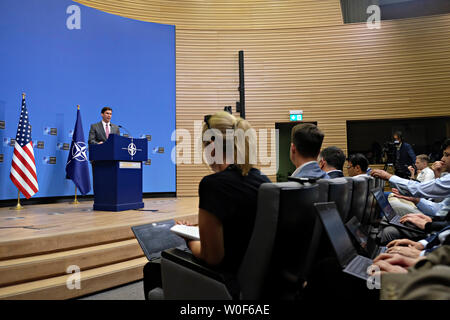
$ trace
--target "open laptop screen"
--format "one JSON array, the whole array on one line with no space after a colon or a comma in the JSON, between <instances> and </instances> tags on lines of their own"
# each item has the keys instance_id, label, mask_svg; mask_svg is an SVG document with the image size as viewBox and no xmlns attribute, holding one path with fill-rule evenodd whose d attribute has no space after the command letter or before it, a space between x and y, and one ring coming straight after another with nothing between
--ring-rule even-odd
<instances>
[{"instance_id":1,"label":"open laptop screen","mask_svg":"<svg viewBox=\"0 0 450 320\"><path fill-rule=\"evenodd\" d=\"M389 221L396 216L396 214L386 197L384 193L381 189L376 189L378 190L372 191L374 195L381 210L386 217Z\"/></svg>"},{"instance_id":2,"label":"open laptop screen","mask_svg":"<svg viewBox=\"0 0 450 320\"><path fill-rule=\"evenodd\" d=\"M368 237L362 229L361 224L355 216L354 216L345 224L349 231L351 232L355 239L360 245L363 249L367 249L368 239Z\"/></svg>"},{"instance_id":3,"label":"open laptop screen","mask_svg":"<svg viewBox=\"0 0 450 320\"><path fill-rule=\"evenodd\" d=\"M326 231L333 246L340 264L344 268L357 254L352 242L340 217L335 204L333 203L316 203L315 206Z\"/></svg>"}]
</instances>

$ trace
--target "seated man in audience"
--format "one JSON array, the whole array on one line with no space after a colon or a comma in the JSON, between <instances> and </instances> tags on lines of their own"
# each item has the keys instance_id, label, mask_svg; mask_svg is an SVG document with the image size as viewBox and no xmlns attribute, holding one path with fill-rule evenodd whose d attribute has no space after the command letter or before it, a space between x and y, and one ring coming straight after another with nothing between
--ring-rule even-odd
<instances>
[{"instance_id":1,"label":"seated man in audience","mask_svg":"<svg viewBox=\"0 0 450 320\"><path fill-rule=\"evenodd\" d=\"M397 189L393 189L393 193L390 194L388 199L395 212L399 215L402 216L409 213L420 213L421 211L417 208L416 203L420 200L414 201L416 200L400 195ZM407 167L411 173L411 179L421 182L425 182L430 181L435 179L435 175L432 169L428 167L429 162L429 158L426 154L417 155L415 164L417 169L417 176L415 173L415 169L411 166Z\"/></svg>"},{"instance_id":2,"label":"seated man in audience","mask_svg":"<svg viewBox=\"0 0 450 320\"><path fill-rule=\"evenodd\" d=\"M447 139L443 145L444 152L441 160L434 163L432 168L435 174L436 179L422 183L416 181L404 179L398 177L390 174L382 170L374 170L372 176L381 178L387 180L396 186L398 191L394 190L394 193L400 193L415 197L421 197L421 199L406 198L414 201L421 212L428 216L432 216L434 220L446 220L448 212L450 209L450 176L448 175L441 177L442 172L446 171L450 171L450 139ZM412 234L406 231L390 226L383 229L380 235L383 244L395 239L406 238L417 238L418 234ZM412 215L406 215L401 222L410 222L425 230L426 221L420 216L412 217ZM441 203L436 203L422 198L441 198L446 197Z\"/></svg>"},{"instance_id":3,"label":"seated man in audience","mask_svg":"<svg viewBox=\"0 0 450 320\"><path fill-rule=\"evenodd\" d=\"M450 174L443 175L444 172L450 172L450 139L447 139L442 146L443 150L443 155L440 161L437 161L433 164L432 169L435 175L435 179L427 182L422 183L413 180L403 179L399 177L382 170L376 169L371 173L372 176L387 180L403 195L421 198L446 198L450 196Z\"/></svg>"},{"instance_id":4,"label":"seated man in audience","mask_svg":"<svg viewBox=\"0 0 450 320\"><path fill-rule=\"evenodd\" d=\"M320 179L329 179L329 177L325 171L321 170L317 162L317 158L319 154L322 144L325 135L320 131L318 127L313 124L306 123L304 124L299 124L293 127L291 133L291 139L290 158L292 162L296 167L296 169L292 175L292 177Z\"/></svg>"},{"instance_id":5,"label":"seated man in audience","mask_svg":"<svg viewBox=\"0 0 450 320\"><path fill-rule=\"evenodd\" d=\"M368 160L367 159L363 154L359 153L350 156L348 159L347 165L348 173L350 177L363 176L367 176L367 171L369 164Z\"/></svg>"},{"instance_id":6,"label":"seated man in audience","mask_svg":"<svg viewBox=\"0 0 450 320\"><path fill-rule=\"evenodd\" d=\"M345 162L345 155L341 149L335 146L331 146L324 149L320 152L318 160L319 165L320 169L326 172L331 179L335 178L344 177L343 171L343 167Z\"/></svg>"},{"instance_id":7,"label":"seated man in audience","mask_svg":"<svg viewBox=\"0 0 450 320\"><path fill-rule=\"evenodd\" d=\"M429 163L430 160L428 156L424 154L421 154L416 156L415 167L416 165L417 170L417 174L412 166L409 166L408 169L410 171L411 175L411 179L416 180L420 182L426 182L435 179L435 175L433 171L433 170L428 167Z\"/></svg>"}]
</instances>

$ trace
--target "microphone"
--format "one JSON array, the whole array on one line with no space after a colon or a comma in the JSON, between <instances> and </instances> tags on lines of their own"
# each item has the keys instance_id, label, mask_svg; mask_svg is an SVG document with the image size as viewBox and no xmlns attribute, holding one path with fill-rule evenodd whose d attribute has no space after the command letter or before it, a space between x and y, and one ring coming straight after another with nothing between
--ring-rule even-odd
<instances>
[{"instance_id":1,"label":"microphone","mask_svg":"<svg viewBox=\"0 0 450 320\"><path fill-rule=\"evenodd\" d=\"M121 125L118 125L119 128L123 129L128 133L129 137L133 137L132 136L129 130Z\"/></svg>"}]
</instances>

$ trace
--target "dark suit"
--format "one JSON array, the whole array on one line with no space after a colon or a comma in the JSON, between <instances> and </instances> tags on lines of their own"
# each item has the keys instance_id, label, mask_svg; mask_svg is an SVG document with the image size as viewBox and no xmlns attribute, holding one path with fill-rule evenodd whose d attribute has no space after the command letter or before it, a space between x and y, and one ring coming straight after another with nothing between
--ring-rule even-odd
<instances>
[{"instance_id":1,"label":"dark suit","mask_svg":"<svg viewBox=\"0 0 450 320\"><path fill-rule=\"evenodd\" d=\"M337 178L344 177L344 175L342 171L340 170L334 170L327 172L327 173L331 180L332 179Z\"/></svg>"},{"instance_id":2,"label":"dark suit","mask_svg":"<svg viewBox=\"0 0 450 320\"><path fill-rule=\"evenodd\" d=\"M104 142L107 140L106 135L105 129L104 129L102 121L99 122L91 125L89 133L89 137L88 142L90 144L97 144L100 142ZM118 126L111 123L110 124L110 130L109 134L115 134L120 135L120 131Z\"/></svg>"},{"instance_id":3,"label":"dark suit","mask_svg":"<svg viewBox=\"0 0 450 320\"><path fill-rule=\"evenodd\" d=\"M410 144L403 142L401 145L400 149L396 150L396 154L395 173L398 176L405 178L409 178L410 173L407 167L411 165L415 164L416 158L416 156Z\"/></svg>"}]
</instances>

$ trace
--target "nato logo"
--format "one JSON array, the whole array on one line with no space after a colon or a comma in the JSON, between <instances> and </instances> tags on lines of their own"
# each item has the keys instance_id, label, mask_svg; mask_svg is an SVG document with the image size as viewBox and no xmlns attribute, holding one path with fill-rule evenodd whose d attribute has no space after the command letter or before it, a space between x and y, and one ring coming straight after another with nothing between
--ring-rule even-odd
<instances>
[{"instance_id":1,"label":"nato logo","mask_svg":"<svg viewBox=\"0 0 450 320\"><path fill-rule=\"evenodd\" d=\"M127 149L130 156L131 154L132 158L136 153L137 148L135 144L133 142L129 144Z\"/></svg>"},{"instance_id":2,"label":"nato logo","mask_svg":"<svg viewBox=\"0 0 450 320\"><path fill-rule=\"evenodd\" d=\"M72 151L72 159L82 162L84 161L88 161L87 156L87 148L86 143L79 141L81 142L75 142L74 141L71 153Z\"/></svg>"}]
</instances>

